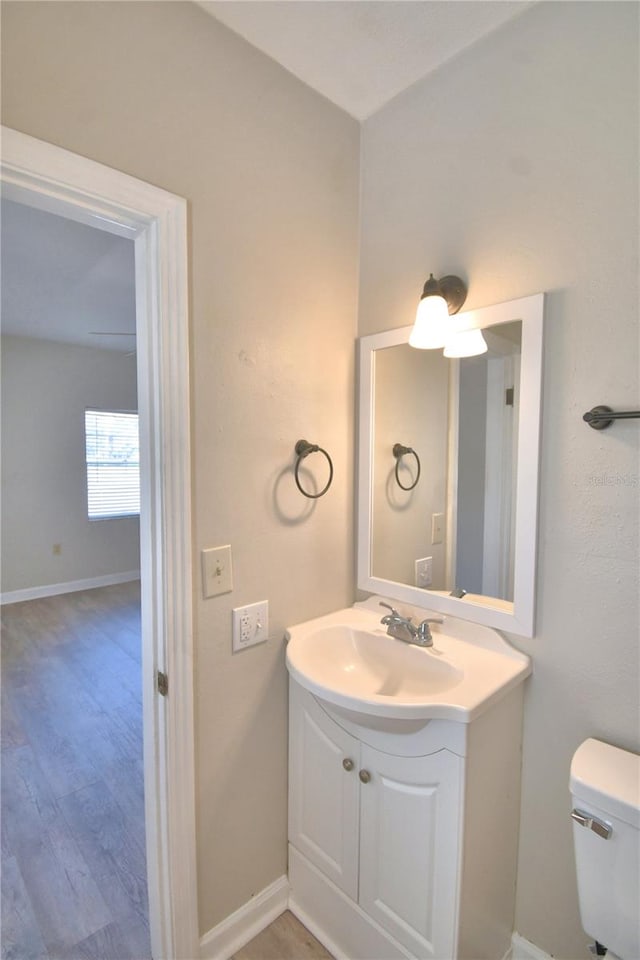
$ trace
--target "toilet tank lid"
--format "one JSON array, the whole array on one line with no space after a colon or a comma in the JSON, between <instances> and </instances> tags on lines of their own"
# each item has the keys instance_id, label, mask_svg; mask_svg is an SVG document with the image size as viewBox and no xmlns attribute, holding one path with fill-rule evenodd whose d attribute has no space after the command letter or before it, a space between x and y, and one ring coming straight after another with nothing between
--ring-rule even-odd
<instances>
[{"instance_id":1,"label":"toilet tank lid","mask_svg":"<svg viewBox=\"0 0 640 960\"><path fill-rule=\"evenodd\" d=\"M593 804L611 815L628 823L636 828L640 828L640 756L590 737L576 751L573 757L570 774L570 789L574 800Z\"/></svg>"}]
</instances>

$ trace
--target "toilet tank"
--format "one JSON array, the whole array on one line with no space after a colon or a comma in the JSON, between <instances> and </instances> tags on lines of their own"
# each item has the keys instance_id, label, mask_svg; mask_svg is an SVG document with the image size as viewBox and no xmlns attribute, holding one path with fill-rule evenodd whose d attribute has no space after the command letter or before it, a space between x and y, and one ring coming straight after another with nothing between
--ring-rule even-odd
<instances>
[{"instance_id":1,"label":"toilet tank","mask_svg":"<svg viewBox=\"0 0 640 960\"><path fill-rule=\"evenodd\" d=\"M640 756L594 739L588 739L576 751L572 760L570 776L574 845L582 926L588 934L623 960L637 960L640 956L640 927L638 919L640 896Z\"/></svg>"}]
</instances>

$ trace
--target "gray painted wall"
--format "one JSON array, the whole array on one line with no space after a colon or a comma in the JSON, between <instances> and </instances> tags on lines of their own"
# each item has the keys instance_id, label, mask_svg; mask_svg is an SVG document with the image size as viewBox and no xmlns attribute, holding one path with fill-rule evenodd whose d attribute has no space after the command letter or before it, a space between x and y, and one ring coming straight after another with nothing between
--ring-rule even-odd
<instances>
[{"instance_id":1,"label":"gray painted wall","mask_svg":"<svg viewBox=\"0 0 640 960\"><path fill-rule=\"evenodd\" d=\"M516 929L557 958L587 958L586 939L579 920L569 812L568 776L572 753L585 738L592 736L638 752L638 738L638 458L640 427L632 420L598 434L581 421L582 413L600 402L619 409L638 408L638 5L633 3L546 3L538 4L393 101L363 125L363 178L360 310L360 335L411 323L418 290L427 275L461 274L469 282L469 309L547 290L537 611L537 634L530 642L514 641L533 658L534 673L527 686L524 726L523 782Z\"/></svg>"},{"instance_id":2,"label":"gray painted wall","mask_svg":"<svg viewBox=\"0 0 640 960\"><path fill-rule=\"evenodd\" d=\"M232 543L234 593L204 601L196 578L195 607L197 830L200 928L203 934L287 871L287 677L283 655L285 626L347 605L353 598L353 407L357 277L359 125L190 2L126 2L2 4L3 124L97 160L185 197L189 204L194 566L197 578L200 548ZM334 459L335 478L330 492L314 505L299 494L293 480L294 445L301 436L326 448ZM231 607L269 599L270 642L231 656Z\"/></svg>"},{"instance_id":3,"label":"gray painted wall","mask_svg":"<svg viewBox=\"0 0 640 960\"><path fill-rule=\"evenodd\" d=\"M90 521L87 517L86 471L84 419L85 408L137 410L136 359L116 352L6 335L2 339L2 593L139 570L139 521L137 517ZM60 544L61 553L54 556L53 545Z\"/></svg>"}]
</instances>

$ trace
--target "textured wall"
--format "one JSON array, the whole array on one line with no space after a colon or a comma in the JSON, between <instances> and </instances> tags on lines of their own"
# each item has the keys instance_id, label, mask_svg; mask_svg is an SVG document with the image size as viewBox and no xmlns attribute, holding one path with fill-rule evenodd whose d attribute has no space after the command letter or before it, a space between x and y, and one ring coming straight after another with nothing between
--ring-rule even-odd
<instances>
[{"instance_id":1,"label":"textured wall","mask_svg":"<svg viewBox=\"0 0 640 960\"><path fill-rule=\"evenodd\" d=\"M420 288L428 274L458 273L468 279L470 309L547 290L544 396L536 638L516 643L533 657L534 673L527 686L516 929L557 958L589 957L578 914L569 811L568 777L571 755L589 735L638 751L638 421L627 421L598 434L581 421L582 413L598 403L638 409L638 6L625 3L548 3L538 4L401 96L364 124L360 335L410 323Z\"/></svg>"},{"instance_id":2,"label":"textured wall","mask_svg":"<svg viewBox=\"0 0 640 960\"><path fill-rule=\"evenodd\" d=\"M139 518L120 518L94 522L87 519L84 408L137 410L135 358L108 351L11 336L2 339L2 592L139 570ZM53 544L61 544L61 554L53 555Z\"/></svg>"},{"instance_id":3,"label":"textured wall","mask_svg":"<svg viewBox=\"0 0 640 960\"><path fill-rule=\"evenodd\" d=\"M356 123L189 2L88 3L3 3L3 123L111 166L183 196L189 200L190 238L196 660L199 903L201 932L206 931L286 871L286 799L287 695L282 636L286 625L347 605L352 599L353 379L356 298L359 130ZM329 493L314 506L295 491L291 471L294 444L301 436L327 447L335 462L335 480ZM270 641L231 657L231 606L270 599ZM234 593L203 602L198 579L200 548L227 543L233 545Z\"/></svg>"}]
</instances>

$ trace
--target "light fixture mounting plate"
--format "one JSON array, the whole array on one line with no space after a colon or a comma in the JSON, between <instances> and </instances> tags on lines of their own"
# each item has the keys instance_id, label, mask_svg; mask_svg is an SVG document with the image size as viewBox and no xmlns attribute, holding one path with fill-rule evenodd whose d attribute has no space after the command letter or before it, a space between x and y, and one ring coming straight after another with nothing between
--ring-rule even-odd
<instances>
[{"instance_id":1,"label":"light fixture mounting plate","mask_svg":"<svg viewBox=\"0 0 640 960\"><path fill-rule=\"evenodd\" d=\"M456 314L461 308L466 300L467 292L467 288L463 281L459 277L452 275L447 275L438 281L442 294L447 303L450 315Z\"/></svg>"}]
</instances>

